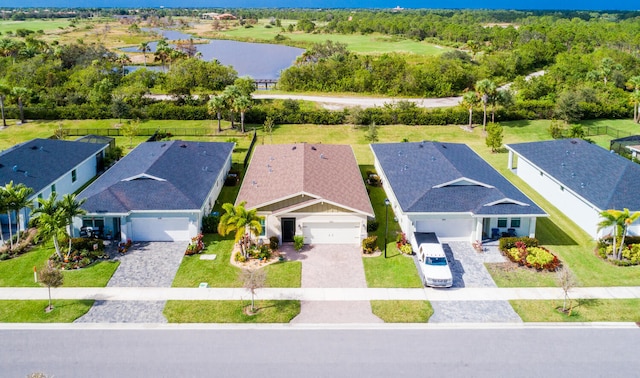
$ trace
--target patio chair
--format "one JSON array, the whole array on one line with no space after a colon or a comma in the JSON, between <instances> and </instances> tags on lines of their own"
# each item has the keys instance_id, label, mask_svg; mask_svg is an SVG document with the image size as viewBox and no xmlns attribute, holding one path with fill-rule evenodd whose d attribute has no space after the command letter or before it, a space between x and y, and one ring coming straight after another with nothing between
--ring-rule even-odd
<instances>
[{"instance_id":1,"label":"patio chair","mask_svg":"<svg viewBox=\"0 0 640 378\"><path fill-rule=\"evenodd\" d=\"M517 236L516 231L514 228L509 228L507 231L509 237L515 237Z\"/></svg>"},{"instance_id":2,"label":"patio chair","mask_svg":"<svg viewBox=\"0 0 640 378\"><path fill-rule=\"evenodd\" d=\"M501 236L501 234L499 228L492 228L491 231L491 238L492 240L496 240L500 238Z\"/></svg>"}]
</instances>

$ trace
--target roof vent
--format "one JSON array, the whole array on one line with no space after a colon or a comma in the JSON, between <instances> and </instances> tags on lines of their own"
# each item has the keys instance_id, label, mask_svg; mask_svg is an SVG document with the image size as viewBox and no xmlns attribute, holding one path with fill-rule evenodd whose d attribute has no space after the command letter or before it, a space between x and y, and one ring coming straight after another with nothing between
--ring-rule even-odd
<instances>
[{"instance_id":1,"label":"roof vent","mask_svg":"<svg viewBox=\"0 0 640 378\"><path fill-rule=\"evenodd\" d=\"M419 145L419 148L423 148L424 146L425 145L421 142Z\"/></svg>"},{"instance_id":2,"label":"roof vent","mask_svg":"<svg viewBox=\"0 0 640 378\"><path fill-rule=\"evenodd\" d=\"M163 143L161 146L161 148L166 146L166 143Z\"/></svg>"},{"instance_id":3,"label":"roof vent","mask_svg":"<svg viewBox=\"0 0 640 378\"><path fill-rule=\"evenodd\" d=\"M327 159L327 158L322 152L320 155L321 160L322 159Z\"/></svg>"},{"instance_id":4,"label":"roof vent","mask_svg":"<svg viewBox=\"0 0 640 378\"><path fill-rule=\"evenodd\" d=\"M580 185L580 187L584 189L586 185L586 184L582 182Z\"/></svg>"},{"instance_id":5,"label":"roof vent","mask_svg":"<svg viewBox=\"0 0 640 378\"><path fill-rule=\"evenodd\" d=\"M297 147L294 145L292 148L292 150L296 150Z\"/></svg>"},{"instance_id":6,"label":"roof vent","mask_svg":"<svg viewBox=\"0 0 640 378\"><path fill-rule=\"evenodd\" d=\"M561 167L565 167L566 165L563 161L561 164Z\"/></svg>"},{"instance_id":7,"label":"roof vent","mask_svg":"<svg viewBox=\"0 0 640 378\"><path fill-rule=\"evenodd\" d=\"M44 147L42 146L40 146L39 150L42 151L44 150Z\"/></svg>"},{"instance_id":8,"label":"roof vent","mask_svg":"<svg viewBox=\"0 0 640 378\"><path fill-rule=\"evenodd\" d=\"M203 150L202 153L203 156L207 155L207 154L206 150Z\"/></svg>"},{"instance_id":9,"label":"roof vent","mask_svg":"<svg viewBox=\"0 0 640 378\"><path fill-rule=\"evenodd\" d=\"M37 146L36 146L29 147L33 150L37 150L39 148Z\"/></svg>"},{"instance_id":10,"label":"roof vent","mask_svg":"<svg viewBox=\"0 0 640 378\"><path fill-rule=\"evenodd\" d=\"M180 147L183 148L187 148L187 145L185 144L181 144Z\"/></svg>"},{"instance_id":11,"label":"roof vent","mask_svg":"<svg viewBox=\"0 0 640 378\"><path fill-rule=\"evenodd\" d=\"M16 172L18 171L18 165L14 165L12 168L13 171Z\"/></svg>"},{"instance_id":12,"label":"roof vent","mask_svg":"<svg viewBox=\"0 0 640 378\"><path fill-rule=\"evenodd\" d=\"M24 173L25 178L26 177L28 177L28 173L26 170Z\"/></svg>"},{"instance_id":13,"label":"roof vent","mask_svg":"<svg viewBox=\"0 0 640 378\"><path fill-rule=\"evenodd\" d=\"M207 170L208 172L208 166L205 166L201 169L206 172Z\"/></svg>"},{"instance_id":14,"label":"roof vent","mask_svg":"<svg viewBox=\"0 0 640 378\"><path fill-rule=\"evenodd\" d=\"M570 151L569 150L565 150L567 151L565 152L567 156L570 155Z\"/></svg>"},{"instance_id":15,"label":"roof vent","mask_svg":"<svg viewBox=\"0 0 640 378\"><path fill-rule=\"evenodd\" d=\"M402 151L398 151L397 153L398 157L401 157L402 155Z\"/></svg>"},{"instance_id":16,"label":"roof vent","mask_svg":"<svg viewBox=\"0 0 640 378\"><path fill-rule=\"evenodd\" d=\"M318 149L314 146L313 146L310 148L314 151L315 151Z\"/></svg>"},{"instance_id":17,"label":"roof vent","mask_svg":"<svg viewBox=\"0 0 640 378\"><path fill-rule=\"evenodd\" d=\"M443 144L441 144L441 147L445 149L447 149L447 146Z\"/></svg>"},{"instance_id":18,"label":"roof vent","mask_svg":"<svg viewBox=\"0 0 640 378\"><path fill-rule=\"evenodd\" d=\"M431 156L431 161L436 161L436 158L433 156Z\"/></svg>"},{"instance_id":19,"label":"roof vent","mask_svg":"<svg viewBox=\"0 0 640 378\"><path fill-rule=\"evenodd\" d=\"M576 144L579 143L575 140L571 140L571 144Z\"/></svg>"}]
</instances>

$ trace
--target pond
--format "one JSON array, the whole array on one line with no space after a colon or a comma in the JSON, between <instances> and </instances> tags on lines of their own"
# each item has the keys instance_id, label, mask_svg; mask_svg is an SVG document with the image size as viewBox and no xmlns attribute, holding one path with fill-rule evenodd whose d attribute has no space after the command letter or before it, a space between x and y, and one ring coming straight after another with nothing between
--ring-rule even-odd
<instances>
[{"instance_id":1,"label":"pond","mask_svg":"<svg viewBox=\"0 0 640 378\"><path fill-rule=\"evenodd\" d=\"M209 61L216 59L223 65L230 65L238 72L238 76L250 76L255 79L277 79L281 71L291 66L297 57L303 53L303 49L283 45L241 42L228 40L209 40L209 43L201 44L196 44L197 49L202 55L202 59ZM175 31L158 29L152 29L169 40L189 39L193 36ZM127 52L141 52L137 47L128 47L120 50ZM156 51L157 42L150 42L149 46L151 55ZM136 66L128 66L130 70L137 68Z\"/></svg>"}]
</instances>

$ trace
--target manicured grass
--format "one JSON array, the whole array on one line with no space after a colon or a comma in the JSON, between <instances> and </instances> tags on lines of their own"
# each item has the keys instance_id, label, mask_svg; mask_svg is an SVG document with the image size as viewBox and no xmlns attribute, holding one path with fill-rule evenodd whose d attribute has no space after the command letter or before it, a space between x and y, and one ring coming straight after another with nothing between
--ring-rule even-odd
<instances>
[{"instance_id":1,"label":"manicured grass","mask_svg":"<svg viewBox=\"0 0 640 378\"><path fill-rule=\"evenodd\" d=\"M373 300L371 304L373 314L379 317L387 323L426 323L433 314L433 309L431 305L428 301L394 300L383 301L385 300Z\"/></svg>"},{"instance_id":2,"label":"manicured grass","mask_svg":"<svg viewBox=\"0 0 640 378\"><path fill-rule=\"evenodd\" d=\"M230 264L230 258L234 242L231 237L222 237L217 234L208 234L203 237L206 246L204 254L217 254L216 260L200 260L200 255L186 256L184 257L172 284L173 287L197 287L200 283L205 282L211 287L242 287L242 282L238 279L241 269ZM267 267L267 287L300 287L301 277L301 262L276 263Z\"/></svg>"},{"instance_id":3,"label":"manicured grass","mask_svg":"<svg viewBox=\"0 0 640 378\"><path fill-rule=\"evenodd\" d=\"M69 20L57 19L46 20L36 19L28 19L23 21L4 20L0 22L0 33L5 34L9 31L14 33L19 29L23 29L30 30L35 32L39 30L46 32L68 27L70 23Z\"/></svg>"},{"instance_id":4,"label":"manicured grass","mask_svg":"<svg viewBox=\"0 0 640 378\"><path fill-rule=\"evenodd\" d=\"M293 300L271 301L256 301L255 305L257 309L257 313L251 316L244 314L244 308L250 305L250 300L242 301L168 301L163 312L165 316L170 323L287 323L300 313L300 302Z\"/></svg>"},{"instance_id":5,"label":"manicured grass","mask_svg":"<svg viewBox=\"0 0 640 378\"><path fill-rule=\"evenodd\" d=\"M581 299L579 300L573 300L573 308L570 316L560 312L556 309L562 309L562 300L514 300L510 301L511 305L521 318L526 322L595 322L599 321L604 322L640 322L640 299Z\"/></svg>"},{"instance_id":6,"label":"manicured grass","mask_svg":"<svg viewBox=\"0 0 640 378\"><path fill-rule=\"evenodd\" d=\"M385 259L383 255L376 257L369 257L363 258L364 268L368 287L373 288L418 288L423 286L418 275L416 267L411 256L402 255L394 245L389 244L388 250L388 258Z\"/></svg>"},{"instance_id":7,"label":"manicured grass","mask_svg":"<svg viewBox=\"0 0 640 378\"><path fill-rule=\"evenodd\" d=\"M36 245L32 250L18 257L8 260L0 261L0 287L41 287L38 283L34 282L33 267L40 269L51 255L55 253L51 243ZM107 283L119 265L119 261L101 261L79 270L63 271L64 275L64 287L104 287Z\"/></svg>"},{"instance_id":8,"label":"manicured grass","mask_svg":"<svg viewBox=\"0 0 640 378\"><path fill-rule=\"evenodd\" d=\"M538 271L517 266L508 262L503 264L485 264L485 266L496 283L498 287L551 287L558 286L557 277L555 273L544 271Z\"/></svg>"},{"instance_id":9,"label":"manicured grass","mask_svg":"<svg viewBox=\"0 0 640 378\"><path fill-rule=\"evenodd\" d=\"M48 300L25 300L21 301L13 300L0 300L0 322L15 323L70 323L86 313L90 309L94 302L93 300L55 300L55 290L54 289L52 302L54 309L48 313L44 311L48 304Z\"/></svg>"}]
</instances>

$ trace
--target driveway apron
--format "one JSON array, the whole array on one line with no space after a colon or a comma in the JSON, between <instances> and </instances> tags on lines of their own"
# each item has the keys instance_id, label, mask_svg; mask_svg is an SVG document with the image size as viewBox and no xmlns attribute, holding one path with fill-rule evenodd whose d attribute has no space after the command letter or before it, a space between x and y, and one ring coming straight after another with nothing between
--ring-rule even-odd
<instances>
[{"instance_id":1,"label":"driveway apron","mask_svg":"<svg viewBox=\"0 0 640 378\"><path fill-rule=\"evenodd\" d=\"M301 252L295 252L292 245L283 245L282 249L289 260L302 262L302 288L366 288L367 286L360 249L358 245L351 245L327 244L319 245L305 246ZM381 319L372 314L370 301L301 301L301 313L290 323L382 323Z\"/></svg>"},{"instance_id":2,"label":"driveway apron","mask_svg":"<svg viewBox=\"0 0 640 378\"><path fill-rule=\"evenodd\" d=\"M170 287L182 260L187 242L142 242L134 243L127 253L121 256L116 256L115 259L120 260L120 265L108 283L106 287ZM167 323L166 319L162 313L166 301L106 301L100 300L95 302L91 309L82 317L75 322L90 322L107 323L112 322L125 323L129 322L138 323Z\"/></svg>"},{"instance_id":3,"label":"driveway apron","mask_svg":"<svg viewBox=\"0 0 640 378\"><path fill-rule=\"evenodd\" d=\"M442 245L449 261L453 277L453 287L449 289L426 289L430 290L454 290L458 288L493 288L497 287L491 276L485 267L484 263L504 262L504 258L496 248L489 248L482 252L476 252L468 242L451 241ZM432 323L495 322L523 322L507 301L431 301L434 313L428 322Z\"/></svg>"}]
</instances>

